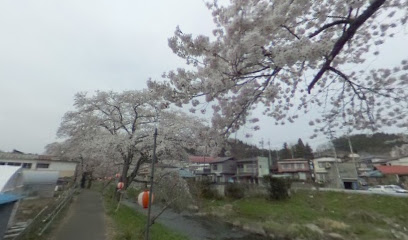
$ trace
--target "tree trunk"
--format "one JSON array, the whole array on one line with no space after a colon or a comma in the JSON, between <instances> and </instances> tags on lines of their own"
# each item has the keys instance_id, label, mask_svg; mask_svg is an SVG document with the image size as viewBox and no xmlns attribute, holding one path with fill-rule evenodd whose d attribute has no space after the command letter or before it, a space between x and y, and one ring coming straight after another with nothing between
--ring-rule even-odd
<instances>
[{"instance_id":1,"label":"tree trunk","mask_svg":"<svg viewBox=\"0 0 408 240\"><path fill-rule=\"evenodd\" d=\"M126 190L131 182L129 182L127 177L130 166L130 162L128 156L125 160L124 158L124 163L121 175L119 178L118 182L122 182L124 183L124 187L123 187L122 191ZM120 193L116 183L115 190L115 196L114 194L116 201L118 201L119 203L120 199L121 193Z\"/></svg>"}]
</instances>

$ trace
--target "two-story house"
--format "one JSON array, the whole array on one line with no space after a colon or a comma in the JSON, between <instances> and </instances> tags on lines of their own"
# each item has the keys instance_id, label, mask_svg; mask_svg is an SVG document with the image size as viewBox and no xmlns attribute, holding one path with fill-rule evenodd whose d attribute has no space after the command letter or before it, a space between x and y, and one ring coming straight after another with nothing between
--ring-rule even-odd
<instances>
[{"instance_id":1,"label":"two-story house","mask_svg":"<svg viewBox=\"0 0 408 240\"><path fill-rule=\"evenodd\" d=\"M301 158L297 158L295 159L285 159L277 161L278 171L277 170L278 175L285 175L289 176L293 179L304 180L304 181L312 179L311 178L311 170L309 160L308 160Z\"/></svg>"},{"instance_id":2,"label":"two-story house","mask_svg":"<svg viewBox=\"0 0 408 240\"><path fill-rule=\"evenodd\" d=\"M266 175L270 175L270 166L269 159L265 157L254 157L256 158L251 158L239 160L236 161L237 165L237 169L235 177L234 177L237 182L250 183L258 183L260 178L261 178Z\"/></svg>"},{"instance_id":3,"label":"two-story house","mask_svg":"<svg viewBox=\"0 0 408 240\"><path fill-rule=\"evenodd\" d=\"M314 170L315 178L316 183L317 182L322 183L329 181L328 172L328 168L329 170L332 166L332 165L337 163L341 161L338 158L336 162L336 159L333 157L320 157L313 159Z\"/></svg>"},{"instance_id":4,"label":"two-story house","mask_svg":"<svg viewBox=\"0 0 408 240\"><path fill-rule=\"evenodd\" d=\"M217 159L209 156L189 156L188 161L188 167L190 171L196 174L201 174L210 173L210 163L214 162Z\"/></svg>"},{"instance_id":5,"label":"two-story house","mask_svg":"<svg viewBox=\"0 0 408 240\"><path fill-rule=\"evenodd\" d=\"M210 163L210 171L213 181L217 183L221 183L234 182L233 178L236 174L237 166L236 160L232 157L221 157Z\"/></svg>"}]
</instances>

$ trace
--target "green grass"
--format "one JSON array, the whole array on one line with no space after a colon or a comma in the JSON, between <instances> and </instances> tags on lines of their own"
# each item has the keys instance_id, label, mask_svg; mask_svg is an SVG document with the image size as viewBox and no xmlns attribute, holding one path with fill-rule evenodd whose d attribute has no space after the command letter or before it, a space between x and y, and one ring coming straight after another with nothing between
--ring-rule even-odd
<instances>
[{"instance_id":1,"label":"green grass","mask_svg":"<svg viewBox=\"0 0 408 240\"><path fill-rule=\"evenodd\" d=\"M238 220L242 222L262 224L264 228L272 232L277 232L287 235L294 232L303 231L304 224L313 223L320 227L327 232L336 232L348 236L358 236L358 239L387 239L392 237L390 230L397 224L408 229L408 199L404 198L376 195L369 195L351 194L332 192L316 192L302 191L293 195L290 199L283 201L271 201L261 198L248 198L237 200L217 200L207 201L205 208L209 211L218 212L223 211L224 204L231 204L233 207L233 211L226 211L225 219L231 221Z\"/></svg>"},{"instance_id":2,"label":"green grass","mask_svg":"<svg viewBox=\"0 0 408 240\"><path fill-rule=\"evenodd\" d=\"M144 239L144 231L146 224L146 217L127 206L121 205L118 211L115 212L117 206L115 202L108 195L105 199L105 206L108 214L112 219L114 223L115 232L114 240L137 240ZM159 240L163 239L170 240L184 240L189 239L182 235L169 229L158 223L155 223L150 229L150 239L155 240Z\"/></svg>"}]
</instances>

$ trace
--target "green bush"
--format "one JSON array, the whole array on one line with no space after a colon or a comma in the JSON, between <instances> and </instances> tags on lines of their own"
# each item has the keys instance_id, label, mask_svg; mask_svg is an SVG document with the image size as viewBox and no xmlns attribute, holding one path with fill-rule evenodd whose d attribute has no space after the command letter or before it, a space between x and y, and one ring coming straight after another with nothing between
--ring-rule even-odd
<instances>
[{"instance_id":1,"label":"green bush","mask_svg":"<svg viewBox=\"0 0 408 240\"><path fill-rule=\"evenodd\" d=\"M191 194L196 200L205 199L220 199L222 198L215 189L211 188L211 182L208 180L205 180L201 181L188 181L189 190Z\"/></svg>"},{"instance_id":2,"label":"green bush","mask_svg":"<svg viewBox=\"0 0 408 240\"><path fill-rule=\"evenodd\" d=\"M220 198L218 193L215 189L211 188L211 182L209 181L201 181L199 184L199 193L200 197L207 199L216 199Z\"/></svg>"},{"instance_id":3,"label":"green bush","mask_svg":"<svg viewBox=\"0 0 408 240\"><path fill-rule=\"evenodd\" d=\"M271 200L283 200L289 198L289 192L291 184L291 180L290 179L282 178L276 178L269 176L265 176L263 179L268 191L268 198Z\"/></svg>"},{"instance_id":4,"label":"green bush","mask_svg":"<svg viewBox=\"0 0 408 240\"><path fill-rule=\"evenodd\" d=\"M224 191L225 192L225 196L229 198L236 199L240 199L244 197L245 195L245 190L243 186L236 183L229 183L231 184L227 184Z\"/></svg>"}]
</instances>

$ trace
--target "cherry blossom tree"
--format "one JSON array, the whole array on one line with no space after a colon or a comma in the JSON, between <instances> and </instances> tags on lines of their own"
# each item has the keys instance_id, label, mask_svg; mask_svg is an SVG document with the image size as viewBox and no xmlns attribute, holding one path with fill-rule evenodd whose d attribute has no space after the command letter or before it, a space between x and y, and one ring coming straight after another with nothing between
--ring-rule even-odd
<instances>
[{"instance_id":1,"label":"cherry blossom tree","mask_svg":"<svg viewBox=\"0 0 408 240\"><path fill-rule=\"evenodd\" d=\"M400 136L400 141L404 143L402 145L393 147L391 151L390 152L391 157L399 158L400 157L404 157L408 156L408 135L402 134Z\"/></svg>"},{"instance_id":2,"label":"cherry blossom tree","mask_svg":"<svg viewBox=\"0 0 408 240\"><path fill-rule=\"evenodd\" d=\"M85 93L78 93L75 97L75 110L66 113L58 131L58 136L68 138L71 142L80 146L75 149L83 154L91 152L98 152L98 156L103 154L104 158L121 165L121 177L126 189L137 175L142 164L151 161L153 146L153 133L156 124L159 130L159 134L157 138L157 153L158 159L182 159L186 148L199 144L201 133L207 129L201 120L178 111L167 109L167 103L158 95L146 90L139 91L126 91L121 93L97 91L94 95L89 96Z\"/></svg>"},{"instance_id":3,"label":"cherry blossom tree","mask_svg":"<svg viewBox=\"0 0 408 240\"><path fill-rule=\"evenodd\" d=\"M386 126L407 126L408 88L408 60L403 60L399 66L385 66L378 69L366 67L367 60L379 57L380 45L400 31L408 18L408 2L399 0L326 0L320 1L298 0L237 0L225 5L216 2L207 4L212 13L216 27L213 31L213 37L202 35L195 37L182 31L178 26L174 36L169 39L169 45L175 54L186 61L190 66L166 73L162 76L170 81L163 82L149 81L149 89L166 89L165 97L180 106L189 103L193 106L192 113L202 106L200 100L204 98L206 102L216 102L211 106L214 113L212 124L227 134L235 131L248 122L256 123L259 119L251 119L250 114L253 109L260 106L264 107L264 114L274 119L276 125L292 122L302 114L309 112L311 108L317 108L322 111L322 115L310 124L316 127L316 132L325 132L329 126L334 128L377 129Z\"/></svg>"},{"instance_id":4,"label":"cherry blossom tree","mask_svg":"<svg viewBox=\"0 0 408 240\"><path fill-rule=\"evenodd\" d=\"M92 176L97 177L113 176L118 170L119 163L111 160L115 156L110 156L110 151L101 151L101 143L106 139L102 131L97 134L93 133L85 134L85 132L78 136L73 136L62 142L56 142L46 145L46 154L57 156L64 160L71 161L77 161L79 165L78 168L79 174L83 174L85 172L92 173ZM101 138L98 141L97 138Z\"/></svg>"}]
</instances>

